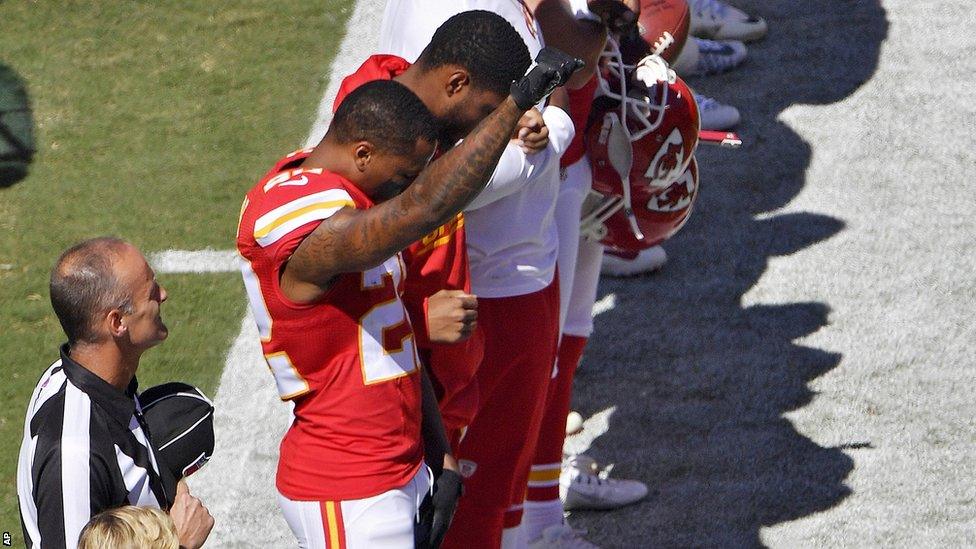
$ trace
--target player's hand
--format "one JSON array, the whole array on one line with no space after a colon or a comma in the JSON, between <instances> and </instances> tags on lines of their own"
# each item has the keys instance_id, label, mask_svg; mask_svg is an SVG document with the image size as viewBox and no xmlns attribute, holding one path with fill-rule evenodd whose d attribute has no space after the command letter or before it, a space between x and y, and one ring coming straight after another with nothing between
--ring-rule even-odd
<instances>
[{"instance_id":1,"label":"player's hand","mask_svg":"<svg viewBox=\"0 0 976 549\"><path fill-rule=\"evenodd\" d=\"M589 10L598 17L611 33L617 34L636 27L638 19L639 7L639 3L633 2L623 2L619 0L590 0L588 3ZM630 7L637 3L637 10L632 10Z\"/></svg>"},{"instance_id":2,"label":"player's hand","mask_svg":"<svg viewBox=\"0 0 976 549\"><path fill-rule=\"evenodd\" d=\"M428 337L432 343L456 343L467 339L473 332L477 325L477 297L459 290L441 290L427 298L427 319Z\"/></svg>"},{"instance_id":3,"label":"player's hand","mask_svg":"<svg viewBox=\"0 0 976 549\"><path fill-rule=\"evenodd\" d=\"M522 151L528 154L534 154L540 152L545 149L549 141L549 132L548 128L545 124L542 114L537 108L533 108L525 112L519 122L514 139L516 140Z\"/></svg>"},{"instance_id":4,"label":"player's hand","mask_svg":"<svg viewBox=\"0 0 976 549\"><path fill-rule=\"evenodd\" d=\"M415 547L420 548L429 548L436 549L440 546L453 519L459 499L463 493L463 487L462 478L457 470L453 457L445 456L445 466L434 480L433 495L426 497L420 508L420 520L415 532ZM454 464L453 468L449 466L449 462Z\"/></svg>"},{"instance_id":5,"label":"player's hand","mask_svg":"<svg viewBox=\"0 0 976 549\"><path fill-rule=\"evenodd\" d=\"M177 533L181 548L190 549L197 549L201 547L208 537L214 525L214 519L199 499L191 495L185 481L181 480L177 485L177 490L173 505L170 510L170 515L176 526Z\"/></svg>"},{"instance_id":6,"label":"player's hand","mask_svg":"<svg viewBox=\"0 0 976 549\"><path fill-rule=\"evenodd\" d=\"M439 548L453 519L459 500L463 493L463 487L462 478L458 472L445 468L435 482L432 504L433 509L430 534L430 546Z\"/></svg>"},{"instance_id":7,"label":"player's hand","mask_svg":"<svg viewBox=\"0 0 976 549\"><path fill-rule=\"evenodd\" d=\"M667 82L674 83L676 79L675 73L664 59L659 55L649 55L642 58L636 65L633 75L634 79L642 83L649 88L655 85L659 82Z\"/></svg>"},{"instance_id":8,"label":"player's hand","mask_svg":"<svg viewBox=\"0 0 976 549\"><path fill-rule=\"evenodd\" d=\"M564 85L574 73L582 68L585 63L581 60L552 47L544 47L535 58L535 64L527 74L511 84L510 95L520 109L527 110L547 97L556 87Z\"/></svg>"}]
</instances>

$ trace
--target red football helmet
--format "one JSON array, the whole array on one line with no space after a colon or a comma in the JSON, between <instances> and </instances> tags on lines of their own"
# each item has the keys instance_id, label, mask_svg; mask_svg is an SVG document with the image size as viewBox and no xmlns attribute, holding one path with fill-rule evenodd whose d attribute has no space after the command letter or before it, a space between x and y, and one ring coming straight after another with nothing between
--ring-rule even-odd
<instances>
[{"instance_id":1,"label":"red football helmet","mask_svg":"<svg viewBox=\"0 0 976 549\"><path fill-rule=\"evenodd\" d=\"M679 231L690 217L699 190L699 178L697 161L692 156L692 161L682 175L665 188L652 189L647 186L635 187L632 199L636 206L633 212L643 238L638 238L631 226L623 207L623 198L615 195L611 196L593 189L584 201L581 224L581 234L587 238L619 250L639 251L659 244Z\"/></svg>"},{"instance_id":2,"label":"red football helmet","mask_svg":"<svg viewBox=\"0 0 976 549\"><path fill-rule=\"evenodd\" d=\"M694 97L685 83L664 67L659 80L648 88L630 78L630 67L624 65L615 44L611 43L605 55L600 81L601 97L595 99L586 134L586 145L593 172L593 189L582 224L587 236L624 249L642 249L650 247L671 236L683 224L697 191L697 167L691 167L700 129L699 113ZM687 196L678 196L686 190Z\"/></svg>"}]
</instances>

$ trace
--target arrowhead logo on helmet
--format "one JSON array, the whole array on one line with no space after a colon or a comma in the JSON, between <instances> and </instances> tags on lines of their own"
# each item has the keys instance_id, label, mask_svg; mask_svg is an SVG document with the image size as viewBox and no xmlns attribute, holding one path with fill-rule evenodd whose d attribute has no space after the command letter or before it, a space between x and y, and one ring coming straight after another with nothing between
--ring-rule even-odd
<instances>
[{"instance_id":1,"label":"arrowhead logo on helmet","mask_svg":"<svg viewBox=\"0 0 976 549\"><path fill-rule=\"evenodd\" d=\"M646 207L649 211L664 212L679 212L685 209L689 209L697 195L698 179L697 164L693 161L682 175L662 192L654 195L648 201Z\"/></svg>"},{"instance_id":2,"label":"arrowhead logo on helmet","mask_svg":"<svg viewBox=\"0 0 976 549\"><path fill-rule=\"evenodd\" d=\"M657 188L667 187L669 183L678 177L686 166L684 159L683 142L680 130L675 127L658 150L644 175L649 180L648 185Z\"/></svg>"}]
</instances>

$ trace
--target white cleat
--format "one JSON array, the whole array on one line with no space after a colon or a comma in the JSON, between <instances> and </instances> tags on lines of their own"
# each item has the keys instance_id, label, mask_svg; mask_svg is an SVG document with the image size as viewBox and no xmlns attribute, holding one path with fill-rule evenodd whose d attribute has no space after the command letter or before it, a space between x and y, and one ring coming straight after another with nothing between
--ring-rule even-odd
<instances>
[{"instance_id":1,"label":"white cleat","mask_svg":"<svg viewBox=\"0 0 976 549\"><path fill-rule=\"evenodd\" d=\"M741 116L737 108L733 106L721 103L714 99L695 92L695 97L699 110L701 129L706 130L727 130L737 125L741 120Z\"/></svg>"},{"instance_id":2,"label":"white cleat","mask_svg":"<svg viewBox=\"0 0 976 549\"><path fill-rule=\"evenodd\" d=\"M719 0L689 0L688 4L691 14L689 33L694 36L718 40L740 40L746 42L758 40L764 37L768 30L765 20L759 17L751 16L742 11Z\"/></svg>"},{"instance_id":3,"label":"white cleat","mask_svg":"<svg viewBox=\"0 0 976 549\"><path fill-rule=\"evenodd\" d=\"M565 460L560 477L560 493L565 510L609 510L632 504L644 498L648 492L647 486L640 481L608 478L613 465L602 469L593 459L582 454Z\"/></svg>"},{"instance_id":4,"label":"white cleat","mask_svg":"<svg viewBox=\"0 0 976 549\"><path fill-rule=\"evenodd\" d=\"M600 549L597 545L591 543L583 538L587 531L574 529L567 524L564 523L546 528L539 539L528 544L528 549Z\"/></svg>"},{"instance_id":5,"label":"white cleat","mask_svg":"<svg viewBox=\"0 0 976 549\"><path fill-rule=\"evenodd\" d=\"M601 269L601 274L616 277L631 277L659 271L667 263L667 254L661 246L655 246L638 252L623 252L607 249L604 252Z\"/></svg>"},{"instance_id":6,"label":"white cleat","mask_svg":"<svg viewBox=\"0 0 976 549\"><path fill-rule=\"evenodd\" d=\"M747 49L744 43L736 40L716 41L692 37L692 40L698 44L699 52L698 62L693 75L698 76L712 75L730 71L744 62L747 56Z\"/></svg>"},{"instance_id":7,"label":"white cleat","mask_svg":"<svg viewBox=\"0 0 976 549\"><path fill-rule=\"evenodd\" d=\"M747 48L743 42L734 40L716 41L693 37L690 37L673 64L673 68L677 74L683 77L705 76L717 74L729 71L742 64L747 56Z\"/></svg>"}]
</instances>

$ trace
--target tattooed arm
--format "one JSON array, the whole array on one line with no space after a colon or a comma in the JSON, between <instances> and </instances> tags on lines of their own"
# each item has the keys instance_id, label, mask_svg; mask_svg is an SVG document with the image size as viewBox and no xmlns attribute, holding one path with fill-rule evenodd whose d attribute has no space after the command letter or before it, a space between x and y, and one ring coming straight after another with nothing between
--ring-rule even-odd
<instances>
[{"instance_id":1,"label":"tattooed arm","mask_svg":"<svg viewBox=\"0 0 976 549\"><path fill-rule=\"evenodd\" d=\"M299 246L292 255L282 274L282 286L288 296L298 301L310 301L316 299L338 274L365 270L376 266L449 220L483 189L524 110L509 97L471 132L463 142L429 165L402 194L368 209L344 208L322 222Z\"/></svg>"}]
</instances>

